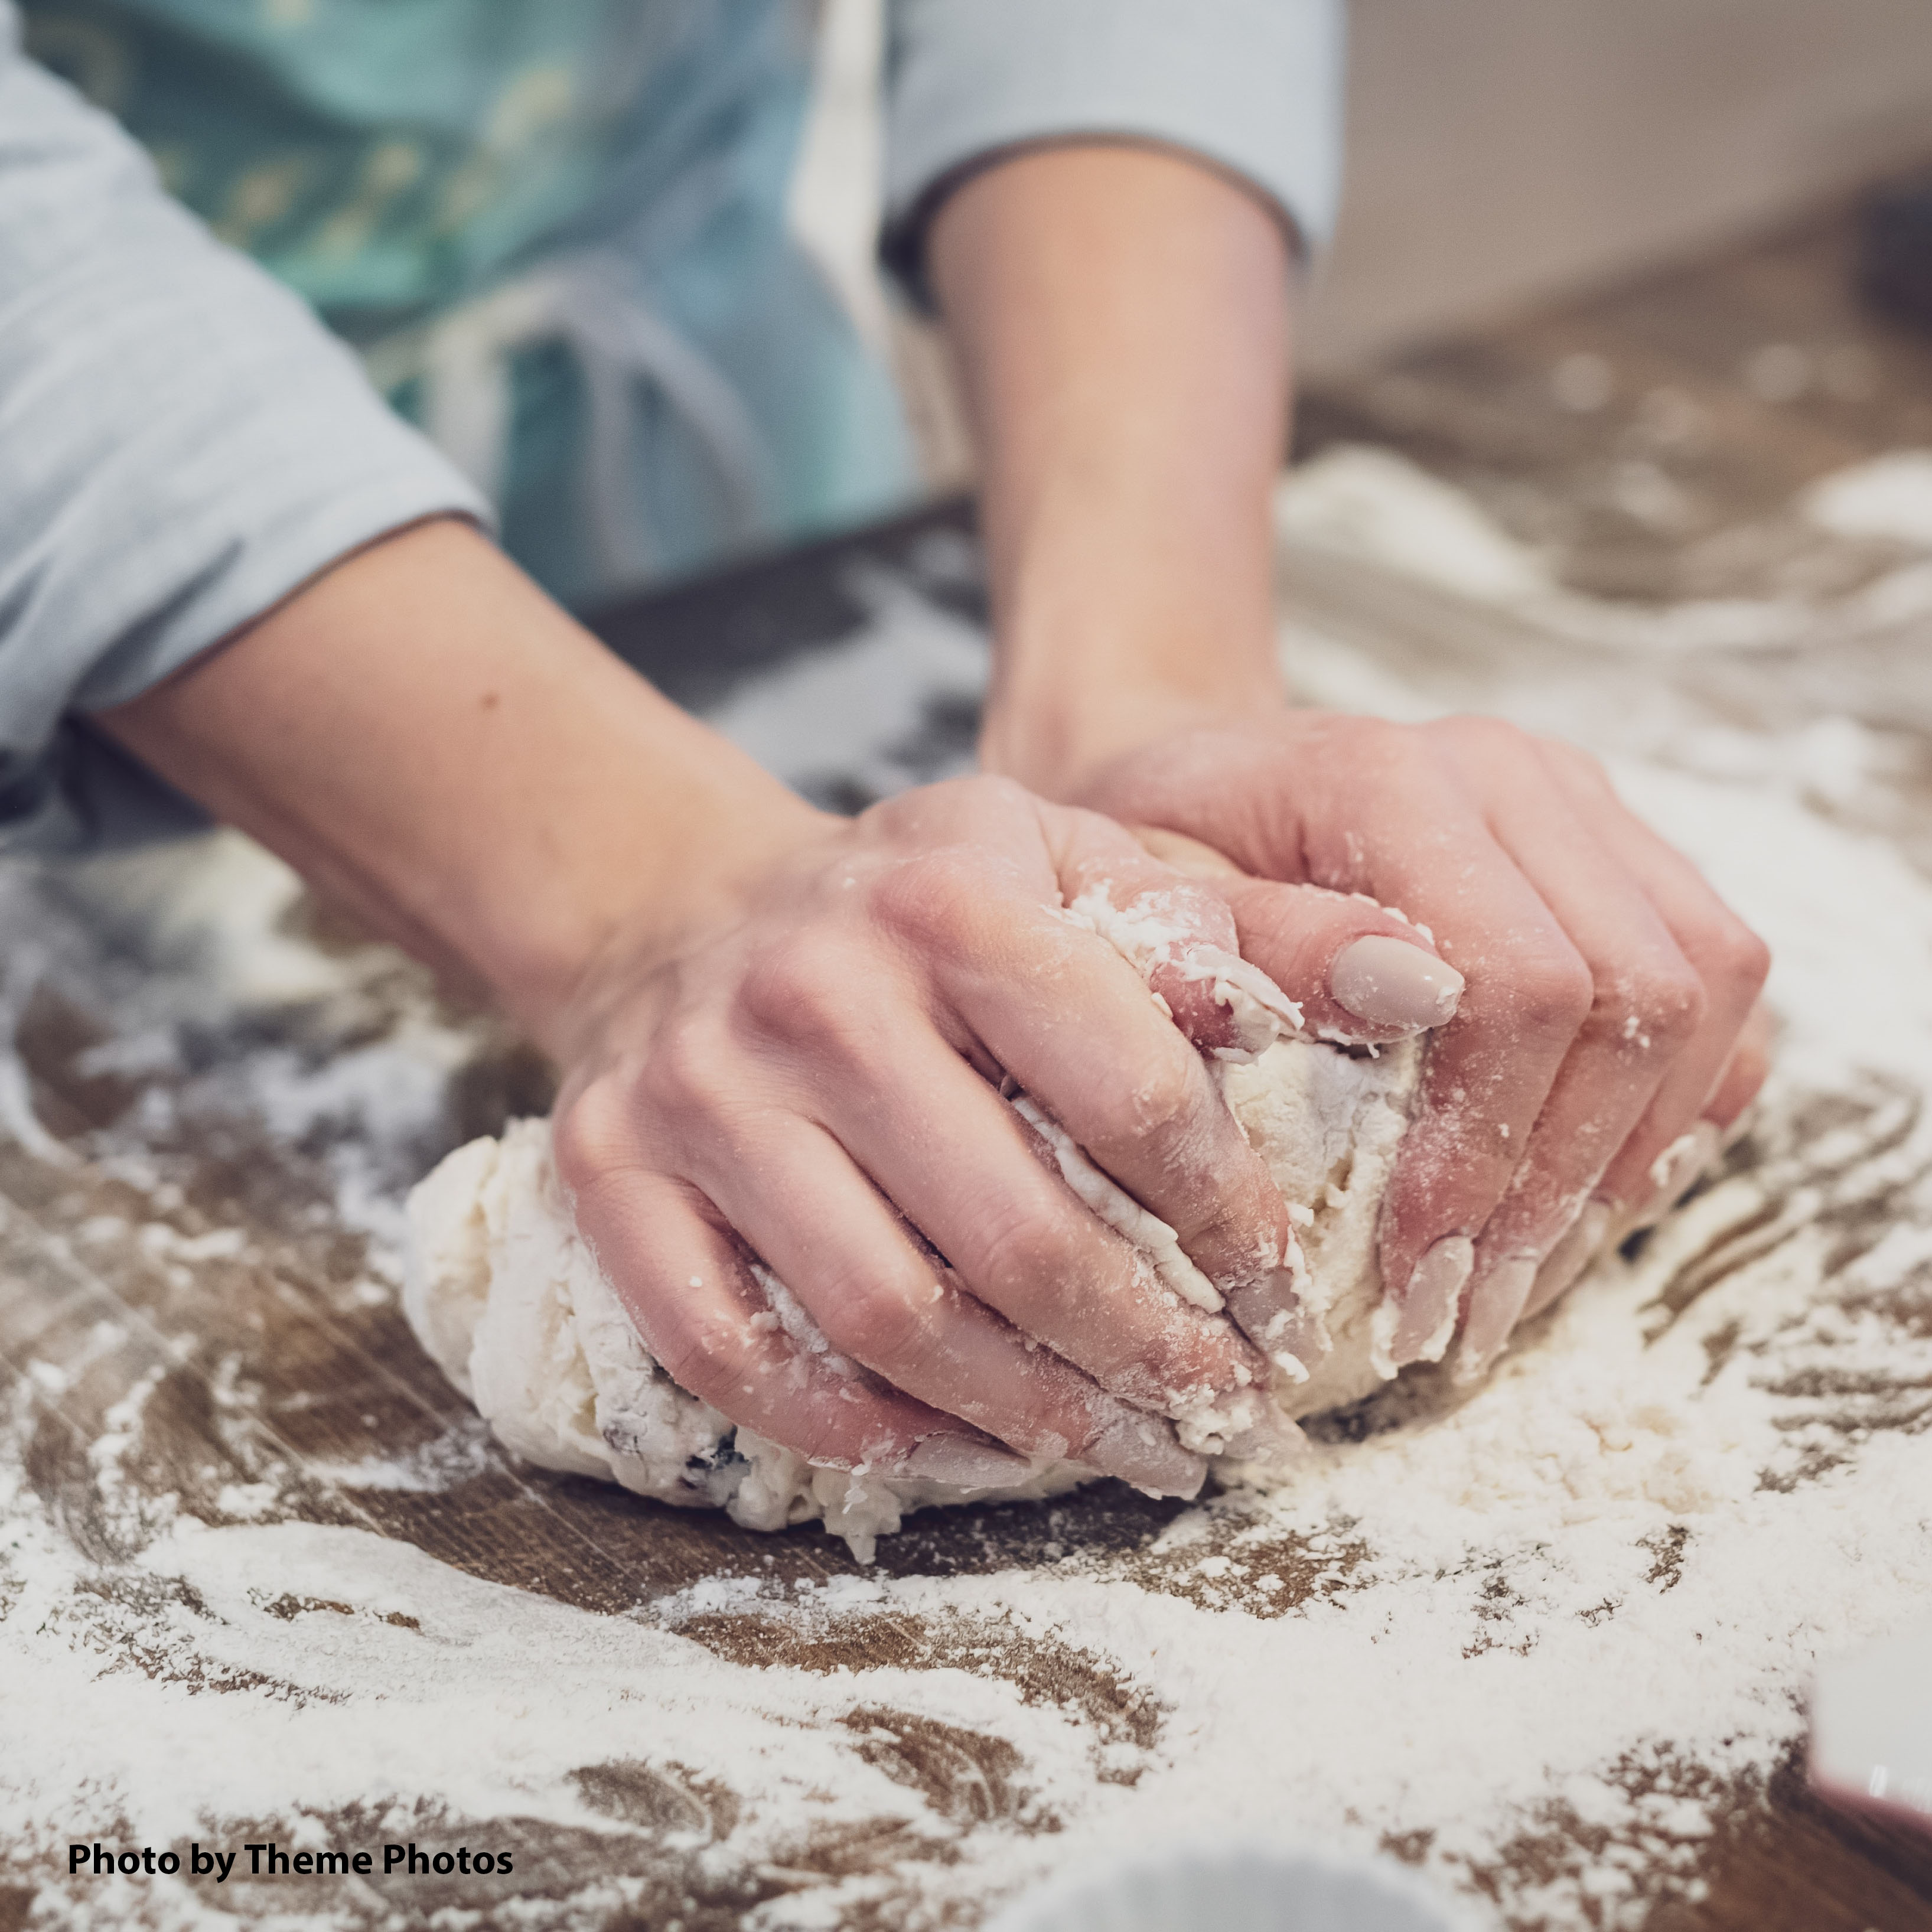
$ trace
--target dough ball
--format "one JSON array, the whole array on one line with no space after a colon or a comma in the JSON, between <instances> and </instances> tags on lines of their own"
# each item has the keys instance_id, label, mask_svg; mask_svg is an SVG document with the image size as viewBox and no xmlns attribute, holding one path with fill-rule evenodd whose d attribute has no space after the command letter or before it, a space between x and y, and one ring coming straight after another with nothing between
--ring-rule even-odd
<instances>
[{"instance_id":1,"label":"dough ball","mask_svg":"<svg viewBox=\"0 0 1932 1932\"><path fill-rule=\"evenodd\" d=\"M941 1485L817 1467L752 1434L677 1386L651 1358L574 1225L551 1165L548 1122L526 1120L450 1154L412 1193L404 1310L422 1344L513 1452L542 1466L599 1476L676 1506L723 1508L740 1523L762 1530L819 1520L868 1559L875 1535L895 1529L908 1510L962 1500L1052 1496L1090 1478L1091 1472L1069 1462L1041 1466L1015 1490L960 1491ZM1278 1366L1268 1394L1289 1416L1302 1417L1358 1400L1391 1374L1377 1322L1382 1290L1375 1246L1380 1208L1416 1084L1420 1048L1409 1042L1373 1057L1306 1040L1279 1040L1251 1060L1216 1063L1223 1096L1289 1203L1301 1250L1303 1303L1325 1326L1331 1352L1310 1376ZM1056 1136L1064 1170L1103 1219L1139 1241L1163 1281L1185 1258L1168 1252L1173 1235ZM1232 1433L1224 1421L1180 1418L1184 1437L1211 1448ZM1229 1480L1255 1480L1264 1472L1223 1455L1216 1471Z\"/></svg>"}]
</instances>

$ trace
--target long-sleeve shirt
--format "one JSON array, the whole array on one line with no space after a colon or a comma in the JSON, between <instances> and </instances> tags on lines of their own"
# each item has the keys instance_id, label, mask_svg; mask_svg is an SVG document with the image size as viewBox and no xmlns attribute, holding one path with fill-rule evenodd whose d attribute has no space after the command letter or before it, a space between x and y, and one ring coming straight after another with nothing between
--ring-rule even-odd
<instances>
[{"instance_id":1,"label":"long-sleeve shirt","mask_svg":"<svg viewBox=\"0 0 1932 1932\"><path fill-rule=\"evenodd\" d=\"M0 842L48 844L116 832L116 802L152 814L137 778L69 723L147 690L360 545L422 517L453 512L500 524L510 550L566 596L595 583L580 530L609 507L576 500L572 449L591 410L602 328L634 434L591 466L610 492L632 498L654 555L674 566L699 560L728 532L783 535L864 512L904 481L904 445L889 388L785 231L784 196L808 84L808 42L796 0L0 0ZM1144 139L1197 152L1252 184L1312 245L1333 220L1339 142L1341 0L888 0L885 257L916 294L923 218L951 181L1015 143L1090 135ZM500 332L507 458L488 495L398 411L421 416L462 454L461 351L480 328Z\"/></svg>"}]
</instances>

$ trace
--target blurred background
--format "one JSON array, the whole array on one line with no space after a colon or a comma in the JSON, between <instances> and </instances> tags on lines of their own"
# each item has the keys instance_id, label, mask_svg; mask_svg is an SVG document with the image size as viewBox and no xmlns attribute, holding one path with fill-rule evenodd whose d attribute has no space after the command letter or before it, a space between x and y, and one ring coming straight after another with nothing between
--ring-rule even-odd
<instances>
[{"instance_id":1,"label":"blurred background","mask_svg":"<svg viewBox=\"0 0 1932 1932\"><path fill-rule=\"evenodd\" d=\"M1883 831L1932 865L1932 4L1894 0L1353 0L1347 176L1336 242L1313 268L1301 323L1294 464L1276 503L1284 663L1303 700L1354 710L1484 710L1642 758L1789 768L1837 815ZM851 810L892 789L970 769L986 670L986 610L970 504L971 462L939 335L894 305L875 271L880 0L826 0L815 108L792 188L790 220L865 332L892 359L918 435L928 496L898 521L670 585L592 617L619 652L821 803Z\"/></svg>"},{"instance_id":2,"label":"blurred background","mask_svg":"<svg viewBox=\"0 0 1932 1932\"><path fill-rule=\"evenodd\" d=\"M1316 269L1302 334L1300 364L1308 377L1348 374L1430 339L1616 283L1843 203L1866 186L1932 164L1932 7L1922 0L1353 0L1346 194L1334 248ZM875 82L881 42L881 0L824 0L818 104L792 196L794 224L873 340L892 338L932 479L958 484L970 466L934 344L890 310L872 263L878 150Z\"/></svg>"}]
</instances>

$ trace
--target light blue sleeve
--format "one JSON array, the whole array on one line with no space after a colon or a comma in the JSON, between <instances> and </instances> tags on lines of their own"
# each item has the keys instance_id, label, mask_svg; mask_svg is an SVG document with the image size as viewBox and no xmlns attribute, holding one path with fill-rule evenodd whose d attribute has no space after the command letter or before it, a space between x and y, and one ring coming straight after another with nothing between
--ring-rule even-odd
<instances>
[{"instance_id":1,"label":"light blue sleeve","mask_svg":"<svg viewBox=\"0 0 1932 1932\"><path fill-rule=\"evenodd\" d=\"M1343 0L891 0L887 50L884 260L916 296L922 292L919 256L924 221L946 188L987 156L1014 145L1096 134L1148 140L1190 150L1245 178L1276 203L1309 248L1328 238L1339 196L1345 32Z\"/></svg>"},{"instance_id":2,"label":"light blue sleeve","mask_svg":"<svg viewBox=\"0 0 1932 1932\"><path fill-rule=\"evenodd\" d=\"M0 0L0 844L74 842L94 806L73 795L72 779L98 758L64 754L64 719L131 698L265 610L328 563L386 531L437 512L488 515L472 486L376 395L355 360L297 299L168 199L143 154L118 127L21 54L14 8Z\"/></svg>"}]
</instances>

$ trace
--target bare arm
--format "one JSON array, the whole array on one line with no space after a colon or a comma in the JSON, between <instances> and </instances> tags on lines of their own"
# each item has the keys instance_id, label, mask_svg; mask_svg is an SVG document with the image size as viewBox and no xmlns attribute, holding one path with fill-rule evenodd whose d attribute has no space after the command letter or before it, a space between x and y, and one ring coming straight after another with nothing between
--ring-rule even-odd
<instances>
[{"instance_id":1,"label":"bare arm","mask_svg":"<svg viewBox=\"0 0 1932 1932\"><path fill-rule=\"evenodd\" d=\"M956 190L935 217L930 241L932 276L958 351L980 454L998 650L984 736L988 765L1060 794L1123 750L1178 726L1282 706L1274 651L1269 491L1285 456L1290 389L1288 247L1280 218L1257 196L1192 160L1151 148L1112 145L1051 147L996 164Z\"/></svg>"},{"instance_id":2,"label":"bare arm","mask_svg":"<svg viewBox=\"0 0 1932 1932\"><path fill-rule=\"evenodd\" d=\"M820 821L794 794L631 673L472 529L444 520L394 536L326 573L242 637L100 721L130 750L223 819L254 834L375 929L446 974L493 998L560 1060L580 1048L580 1000L594 962L609 952L670 950L678 926L716 910Z\"/></svg>"}]
</instances>

